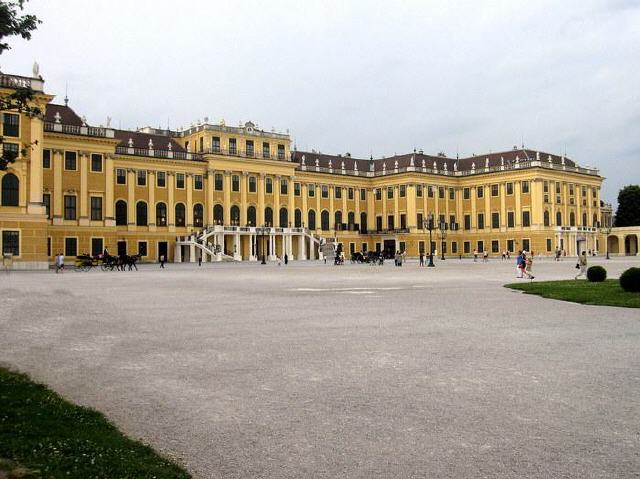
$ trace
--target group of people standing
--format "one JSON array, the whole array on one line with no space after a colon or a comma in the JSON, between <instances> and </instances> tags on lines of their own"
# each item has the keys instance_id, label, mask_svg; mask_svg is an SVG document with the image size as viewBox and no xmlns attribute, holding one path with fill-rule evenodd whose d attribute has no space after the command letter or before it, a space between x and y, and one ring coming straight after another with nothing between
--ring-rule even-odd
<instances>
[{"instance_id":1,"label":"group of people standing","mask_svg":"<svg viewBox=\"0 0 640 479\"><path fill-rule=\"evenodd\" d=\"M517 278L526 278L532 280L536 277L532 273L533 258L533 254L525 251L519 251L516 260Z\"/></svg>"}]
</instances>

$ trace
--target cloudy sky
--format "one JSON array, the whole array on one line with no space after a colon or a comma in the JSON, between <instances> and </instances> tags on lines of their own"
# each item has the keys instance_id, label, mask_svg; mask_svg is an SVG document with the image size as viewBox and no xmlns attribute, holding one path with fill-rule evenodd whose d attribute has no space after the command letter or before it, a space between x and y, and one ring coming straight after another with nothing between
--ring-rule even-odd
<instances>
[{"instance_id":1,"label":"cloudy sky","mask_svg":"<svg viewBox=\"0 0 640 479\"><path fill-rule=\"evenodd\" d=\"M350 153L361 157L389 155L421 148L428 152L466 155L509 149L524 142L526 147L567 155L582 164L597 166L606 178L603 198L613 202L621 185L640 182L640 0L516 1L400 1L267 1L217 2L209 1L31 0L26 7L43 21L30 42L12 40L13 49L0 57L1 71L27 75L37 59L48 90L62 101L67 83L71 107L97 125L111 115L115 127L132 128L143 125L180 127L205 117L230 124L251 120L264 129L290 130L298 149L315 149L329 153Z\"/></svg>"}]
</instances>

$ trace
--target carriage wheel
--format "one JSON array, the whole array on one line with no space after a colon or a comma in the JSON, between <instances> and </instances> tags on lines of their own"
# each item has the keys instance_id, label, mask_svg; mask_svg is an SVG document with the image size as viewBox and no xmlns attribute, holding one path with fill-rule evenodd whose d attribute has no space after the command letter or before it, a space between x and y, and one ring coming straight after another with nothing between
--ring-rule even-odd
<instances>
[{"instance_id":1,"label":"carriage wheel","mask_svg":"<svg viewBox=\"0 0 640 479\"><path fill-rule=\"evenodd\" d=\"M84 272L88 272L91 268L91 265L89 264L84 264L83 266L83 270Z\"/></svg>"},{"instance_id":2,"label":"carriage wheel","mask_svg":"<svg viewBox=\"0 0 640 479\"><path fill-rule=\"evenodd\" d=\"M108 265L104 263L102 264L101 265L101 269L106 272L108 269Z\"/></svg>"}]
</instances>

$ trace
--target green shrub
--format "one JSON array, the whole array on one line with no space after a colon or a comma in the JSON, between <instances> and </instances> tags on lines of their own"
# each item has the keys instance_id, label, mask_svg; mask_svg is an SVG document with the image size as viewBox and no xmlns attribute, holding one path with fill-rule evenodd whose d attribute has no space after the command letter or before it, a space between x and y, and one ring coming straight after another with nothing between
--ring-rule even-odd
<instances>
[{"instance_id":1,"label":"green shrub","mask_svg":"<svg viewBox=\"0 0 640 479\"><path fill-rule=\"evenodd\" d=\"M632 267L623 272L619 279L620 285L625 291L630 292L640 292L640 268L636 267Z\"/></svg>"},{"instance_id":2,"label":"green shrub","mask_svg":"<svg viewBox=\"0 0 640 479\"><path fill-rule=\"evenodd\" d=\"M606 280L607 274L606 270L601 266L590 266L587 271L587 279L591 282L602 282Z\"/></svg>"}]
</instances>

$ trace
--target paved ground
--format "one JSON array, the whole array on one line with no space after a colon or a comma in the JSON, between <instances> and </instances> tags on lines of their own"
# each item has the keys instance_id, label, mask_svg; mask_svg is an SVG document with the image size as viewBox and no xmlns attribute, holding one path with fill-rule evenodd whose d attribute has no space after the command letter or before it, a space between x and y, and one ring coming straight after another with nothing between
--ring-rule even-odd
<instances>
[{"instance_id":1,"label":"paved ground","mask_svg":"<svg viewBox=\"0 0 640 479\"><path fill-rule=\"evenodd\" d=\"M182 463L199 478L300 477L318 478L509 477L638 477L640 466L640 319L639 310L588 306L542 299L505 289L500 285L516 280L513 263L448 260L434 268L352 265L337 267L305 263L280 267L242 264L170 265L163 272L149 265L136 273L13 273L4 277L0 305L0 360L48 384L73 401L101 410L125 432L145 441ZM539 279L567 278L575 274L573 260L536 262L535 269ZM618 275L631 261L616 259L605 263L611 277Z\"/></svg>"}]
</instances>

